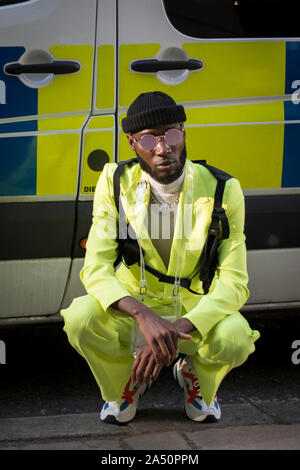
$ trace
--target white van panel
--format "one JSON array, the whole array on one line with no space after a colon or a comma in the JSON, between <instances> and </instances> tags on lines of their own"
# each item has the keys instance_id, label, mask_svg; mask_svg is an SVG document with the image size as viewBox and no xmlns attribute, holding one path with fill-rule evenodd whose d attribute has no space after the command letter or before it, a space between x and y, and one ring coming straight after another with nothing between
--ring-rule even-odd
<instances>
[{"instance_id":1,"label":"white van panel","mask_svg":"<svg viewBox=\"0 0 300 470\"><path fill-rule=\"evenodd\" d=\"M9 7L1 7L0 21L1 39L1 46L8 46L21 45L26 48L39 49L49 48L49 45L56 44L89 44L94 43L96 0L53 0L49 1L41 0L37 0L33 2L27 2L23 4L14 4Z\"/></svg>"},{"instance_id":2,"label":"white van panel","mask_svg":"<svg viewBox=\"0 0 300 470\"><path fill-rule=\"evenodd\" d=\"M79 277L79 274L84 264L84 258L77 258L73 259L70 273L66 291L64 296L62 305L62 309L66 308L70 305L74 298L81 296L88 294L87 293Z\"/></svg>"},{"instance_id":3,"label":"white van panel","mask_svg":"<svg viewBox=\"0 0 300 470\"><path fill-rule=\"evenodd\" d=\"M64 292L66 279L68 275L71 262L71 258L57 258L55 259L21 260L3 261L0 262L0 318L12 317L33 316L49 314L54 314L59 310Z\"/></svg>"}]
</instances>

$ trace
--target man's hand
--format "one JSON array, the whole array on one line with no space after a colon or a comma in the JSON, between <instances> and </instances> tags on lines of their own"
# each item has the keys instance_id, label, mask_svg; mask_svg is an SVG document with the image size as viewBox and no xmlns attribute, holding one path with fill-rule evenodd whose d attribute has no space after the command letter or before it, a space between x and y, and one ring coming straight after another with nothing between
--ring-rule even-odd
<instances>
[{"instance_id":1,"label":"man's hand","mask_svg":"<svg viewBox=\"0 0 300 470\"><path fill-rule=\"evenodd\" d=\"M161 370L163 366L156 362L152 351L149 345L145 345L139 349L135 360L133 364L131 376L131 380L134 384L137 380L139 384L144 383L148 383L155 381L158 377Z\"/></svg>"},{"instance_id":2,"label":"man's hand","mask_svg":"<svg viewBox=\"0 0 300 470\"><path fill-rule=\"evenodd\" d=\"M163 366L163 364L158 362L157 361L149 344L147 344L139 349L135 360L132 368L131 379L133 383L137 381L140 383L149 383L157 380ZM180 318L172 325L177 329L178 335L192 331L194 328L193 324L185 318ZM191 338L191 335L186 334L187 337ZM176 353L175 356L171 362L176 358ZM177 347L176 352L177 354Z\"/></svg>"},{"instance_id":3,"label":"man's hand","mask_svg":"<svg viewBox=\"0 0 300 470\"><path fill-rule=\"evenodd\" d=\"M136 320L140 330L147 342L153 355L155 362L161 367L170 365L176 357L177 352L178 340L183 339L188 340L192 338L188 333L195 329L193 325L189 320L182 318L178 319L174 324L158 316L149 308L134 298L130 297L124 297L111 306L127 314Z\"/></svg>"},{"instance_id":4,"label":"man's hand","mask_svg":"<svg viewBox=\"0 0 300 470\"><path fill-rule=\"evenodd\" d=\"M168 366L173 362L177 354L178 339L183 339L188 340L192 338L190 335L182 331L169 321L159 317L149 309L149 311L140 312L136 317L139 329L145 338L152 351L155 361L162 366Z\"/></svg>"}]
</instances>

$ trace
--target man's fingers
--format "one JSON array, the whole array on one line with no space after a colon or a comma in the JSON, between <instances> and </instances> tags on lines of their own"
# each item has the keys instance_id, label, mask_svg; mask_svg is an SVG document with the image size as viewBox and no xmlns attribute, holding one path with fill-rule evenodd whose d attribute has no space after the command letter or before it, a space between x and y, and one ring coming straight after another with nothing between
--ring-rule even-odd
<instances>
[{"instance_id":1,"label":"man's fingers","mask_svg":"<svg viewBox=\"0 0 300 470\"><path fill-rule=\"evenodd\" d=\"M143 383L144 379L144 374L143 372L146 366L145 361L143 357L140 356L136 358L136 362L135 377L135 382L136 380L139 384Z\"/></svg>"},{"instance_id":2,"label":"man's fingers","mask_svg":"<svg viewBox=\"0 0 300 470\"><path fill-rule=\"evenodd\" d=\"M166 337L160 337L158 340L158 344L160 348L161 354L161 358L164 365L169 365L172 360L172 359L175 349L173 342L170 337L170 335L166 335ZM160 362L162 361L157 361Z\"/></svg>"},{"instance_id":3,"label":"man's fingers","mask_svg":"<svg viewBox=\"0 0 300 470\"><path fill-rule=\"evenodd\" d=\"M155 366L153 371L152 376L153 381L156 381L162 368L162 366L160 364L156 363L155 362Z\"/></svg>"},{"instance_id":4,"label":"man's fingers","mask_svg":"<svg viewBox=\"0 0 300 470\"><path fill-rule=\"evenodd\" d=\"M149 384L151 380L154 376L154 371L157 363L156 362L153 357L149 360L149 361L145 371L144 372L144 382Z\"/></svg>"},{"instance_id":5,"label":"man's fingers","mask_svg":"<svg viewBox=\"0 0 300 470\"><path fill-rule=\"evenodd\" d=\"M131 376L131 380L134 384L137 380L136 375L136 371L140 361L138 355L135 359L135 360L132 367Z\"/></svg>"},{"instance_id":6,"label":"man's fingers","mask_svg":"<svg viewBox=\"0 0 300 470\"><path fill-rule=\"evenodd\" d=\"M151 344L149 344L150 347L155 360L159 363L163 363L161 350L160 345L153 341Z\"/></svg>"},{"instance_id":7,"label":"man's fingers","mask_svg":"<svg viewBox=\"0 0 300 470\"><path fill-rule=\"evenodd\" d=\"M166 343L169 351L169 355L168 362L166 365L170 365L176 357L177 351L178 336L176 331L171 331L169 336L166 339Z\"/></svg>"},{"instance_id":8,"label":"man's fingers","mask_svg":"<svg viewBox=\"0 0 300 470\"><path fill-rule=\"evenodd\" d=\"M164 364L156 361L151 349L149 345L141 348L138 353L136 358L132 366L131 379L133 383L137 382L141 384L142 382L148 383L157 380L159 374Z\"/></svg>"},{"instance_id":9,"label":"man's fingers","mask_svg":"<svg viewBox=\"0 0 300 470\"><path fill-rule=\"evenodd\" d=\"M184 333L178 332L178 336L182 339L188 339L186 340L191 339L192 339L192 336L186 333Z\"/></svg>"},{"instance_id":10,"label":"man's fingers","mask_svg":"<svg viewBox=\"0 0 300 470\"><path fill-rule=\"evenodd\" d=\"M155 361L154 357L152 356L145 361L146 363L146 367L143 367L142 361L139 366L139 370L141 373L141 381L149 384L152 380L153 381L157 380L159 374L163 366Z\"/></svg>"}]
</instances>

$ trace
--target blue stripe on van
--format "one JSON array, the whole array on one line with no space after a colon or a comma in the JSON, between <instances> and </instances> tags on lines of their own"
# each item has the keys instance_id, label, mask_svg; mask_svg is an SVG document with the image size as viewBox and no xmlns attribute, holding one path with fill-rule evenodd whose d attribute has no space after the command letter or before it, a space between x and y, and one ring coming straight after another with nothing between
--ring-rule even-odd
<instances>
[{"instance_id":1,"label":"blue stripe on van","mask_svg":"<svg viewBox=\"0 0 300 470\"><path fill-rule=\"evenodd\" d=\"M300 169L299 146L299 142L300 124L285 124L284 133L284 145L283 162L282 183L282 187L300 187Z\"/></svg>"},{"instance_id":2,"label":"blue stripe on van","mask_svg":"<svg viewBox=\"0 0 300 470\"><path fill-rule=\"evenodd\" d=\"M290 94L296 96L294 97L300 99L300 95L295 95L295 91L300 90L300 42L293 41L291 42L286 42L286 69L285 90L285 94ZM285 120L289 120L300 119L300 103L296 105L296 100L293 99L292 102L285 102L284 105L285 116Z\"/></svg>"},{"instance_id":3,"label":"blue stripe on van","mask_svg":"<svg viewBox=\"0 0 300 470\"><path fill-rule=\"evenodd\" d=\"M29 195L36 195L36 180L37 158L37 136L28 136L24 137L0 138L0 165L1 169L0 176L0 196Z\"/></svg>"},{"instance_id":4,"label":"blue stripe on van","mask_svg":"<svg viewBox=\"0 0 300 470\"><path fill-rule=\"evenodd\" d=\"M24 47L0 47L0 91L1 89L0 98L0 118L7 118L25 116L36 115L38 108L38 90L28 87L21 82L18 77L12 76L5 74L3 68L7 63L19 61L20 57L25 51Z\"/></svg>"},{"instance_id":5,"label":"blue stripe on van","mask_svg":"<svg viewBox=\"0 0 300 470\"><path fill-rule=\"evenodd\" d=\"M7 133L13 133L24 132L37 131L38 129L38 122L39 121L36 120L32 121L26 121L14 122L2 124L0 124L0 134Z\"/></svg>"},{"instance_id":6,"label":"blue stripe on van","mask_svg":"<svg viewBox=\"0 0 300 470\"><path fill-rule=\"evenodd\" d=\"M300 93L299 94L296 102L296 100L293 101L295 102L289 101L284 103L284 110L285 120L300 120ZM299 102L297 105L298 100L299 98ZM300 85L299 87L299 92L300 90Z\"/></svg>"},{"instance_id":7,"label":"blue stripe on van","mask_svg":"<svg viewBox=\"0 0 300 470\"><path fill-rule=\"evenodd\" d=\"M300 42L293 41L291 42L286 42L286 69L285 92L286 94L290 94L294 92L296 88L292 88L293 82L300 79Z\"/></svg>"},{"instance_id":8,"label":"blue stripe on van","mask_svg":"<svg viewBox=\"0 0 300 470\"><path fill-rule=\"evenodd\" d=\"M299 147L299 140L300 124L285 124L284 133L283 169L282 176L282 187L300 187L300 170ZM294 98L300 98L300 95L296 95L295 92L299 89L300 91L300 42L293 41L289 42L286 42L286 78L285 93L292 95L294 94ZM296 104L298 100L292 100L294 101L285 102L284 105L285 120L300 120L300 103Z\"/></svg>"}]
</instances>

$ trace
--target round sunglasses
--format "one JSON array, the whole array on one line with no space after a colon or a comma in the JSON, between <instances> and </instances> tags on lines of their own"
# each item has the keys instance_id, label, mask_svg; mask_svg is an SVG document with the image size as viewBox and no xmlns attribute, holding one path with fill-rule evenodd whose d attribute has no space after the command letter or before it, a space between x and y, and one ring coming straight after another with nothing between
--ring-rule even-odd
<instances>
[{"instance_id":1,"label":"round sunglasses","mask_svg":"<svg viewBox=\"0 0 300 470\"><path fill-rule=\"evenodd\" d=\"M156 136L152 134L144 134L140 139L136 139L133 137L135 142L138 142L144 150L149 151L153 151L155 147L156 147L160 140L164 139L165 143L170 146L174 146L181 142L183 134L183 130L176 128L170 128L165 133L160 136Z\"/></svg>"}]
</instances>

